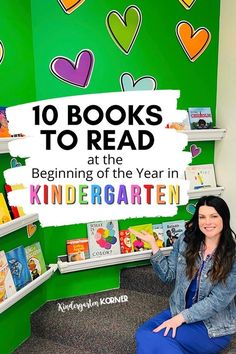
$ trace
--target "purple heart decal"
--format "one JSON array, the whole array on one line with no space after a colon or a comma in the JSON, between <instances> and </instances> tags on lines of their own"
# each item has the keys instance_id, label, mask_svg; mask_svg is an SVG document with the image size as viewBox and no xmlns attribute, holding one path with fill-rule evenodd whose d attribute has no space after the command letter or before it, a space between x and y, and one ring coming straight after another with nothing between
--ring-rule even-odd
<instances>
[{"instance_id":1,"label":"purple heart decal","mask_svg":"<svg viewBox=\"0 0 236 354\"><path fill-rule=\"evenodd\" d=\"M79 52L76 58L75 63L69 59L65 57L56 57L51 61L50 65L50 69L53 74L61 80L70 84L81 87L85 88L88 86L91 75L93 69L94 61L94 56L92 52L88 50L84 50Z\"/></svg>"},{"instance_id":2,"label":"purple heart decal","mask_svg":"<svg viewBox=\"0 0 236 354\"><path fill-rule=\"evenodd\" d=\"M191 153L193 158L194 158L201 154L201 148L196 146L195 144L192 144L190 148Z\"/></svg>"}]
</instances>

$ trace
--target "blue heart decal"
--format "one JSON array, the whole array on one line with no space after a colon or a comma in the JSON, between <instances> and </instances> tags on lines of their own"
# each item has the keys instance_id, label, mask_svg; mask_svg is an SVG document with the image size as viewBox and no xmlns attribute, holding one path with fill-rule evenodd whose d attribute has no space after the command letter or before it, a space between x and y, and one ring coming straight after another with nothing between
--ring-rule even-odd
<instances>
[{"instance_id":1,"label":"blue heart decal","mask_svg":"<svg viewBox=\"0 0 236 354\"><path fill-rule=\"evenodd\" d=\"M145 76L141 77L137 80L136 81L134 80L132 75L128 73L123 73L120 78L120 86L121 84L122 91L134 91L151 90L155 90L157 85L156 79L150 76Z\"/></svg>"},{"instance_id":2,"label":"blue heart decal","mask_svg":"<svg viewBox=\"0 0 236 354\"><path fill-rule=\"evenodd\" d=\"M186 211L192 215L195 213L196 207L194 204L188 204L186 207Z\"/></svg>"},{"instance_id":3,"label":"blue heart decal","mask_svg":"<svg viewBox=\"0 0 236 354\"><path fill-rule=\"evenodd\" d=\"M12 168L19 167L23 165L19 162L18 162L16 158L12 158L10 162L11 169Z\"/></svg>"}]
</instances>

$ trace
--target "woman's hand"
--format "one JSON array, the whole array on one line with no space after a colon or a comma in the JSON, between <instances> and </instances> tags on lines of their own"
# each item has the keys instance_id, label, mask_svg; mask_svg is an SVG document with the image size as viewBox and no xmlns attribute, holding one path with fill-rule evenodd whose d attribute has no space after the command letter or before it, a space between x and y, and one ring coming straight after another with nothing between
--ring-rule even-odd
<instances>
[{"instance_id":1,"label":"woman's hand","mask_svg":"<svg viewBox=\"0 0 236 354\"><path fill-rule=\"evenodd\" d=\"M154 255L158 251L159 249L159 248L156 243L154 236L146 232L147 231L138 232L135 230L131 228L129 228L128 231L133 234L138 238L145 242L149 243L152 249Z\"/></svg>"},{"instance_id":2,"label":"woman's hand","mask_svg":"<svg viewBox=\"0 0 236 354\"><path fill-rule=\"evenodd\" d=\"M164 336L168 336L167 335L170 329L172 329L172 337L173 339L176 335L176 331L178 327L182 325L185 321L185 320L182 314L181 313L168 320L163 322L162 324L154 329L153 332L158 332L163 329L165 328Z\"/></svg>"}]
</instances>

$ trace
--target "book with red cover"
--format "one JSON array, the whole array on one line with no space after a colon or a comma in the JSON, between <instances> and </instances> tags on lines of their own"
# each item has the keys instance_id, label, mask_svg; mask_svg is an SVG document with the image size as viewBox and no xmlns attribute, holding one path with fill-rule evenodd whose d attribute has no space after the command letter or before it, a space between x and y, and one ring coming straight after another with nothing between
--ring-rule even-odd
<instances>
[{"instance_id":1,"label":"book with red cover","mask_svg":"<svg viewBox=\"0 0 236 354\"><path fill-rule=\"evenodd\" d=\"M131 253L132 251L132 246L130 236L130 234L128 230L121 230L119 231L120 245L121 253Z\"/></svg>"},{"instance_id":2,"label":"book with red cover","mask_svg":"<svg viewBox=\"0 0 236 354\"><path fill-rule=\"evenodd\" d=\"M25 215L25 214L22 207L12 206L10 206L12 213L12 215L14 219L19 217ZM5 187L6 192L8 193L14 190L20 189L23 188L23 185L11 185L13 186L6 184Z\"/></svg>"}]
</instances>

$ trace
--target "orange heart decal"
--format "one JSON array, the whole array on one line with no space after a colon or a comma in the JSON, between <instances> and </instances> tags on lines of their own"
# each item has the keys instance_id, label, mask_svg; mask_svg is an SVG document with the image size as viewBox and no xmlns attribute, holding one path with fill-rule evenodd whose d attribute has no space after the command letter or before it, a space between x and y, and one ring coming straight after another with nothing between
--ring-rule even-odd
<instances>
[{"instance_id":1,"label":"orange heart decal","mask_svg":"<svg viewBox=\"0 0 236 354\"><path fill-rule=\"evenodd\" d=\"M33 236L37 229L37 226L34 224L30 224L28 225L27 226L27 232L28 238L31 238Z\"/></svg>"},{"instance_id":2,"label":"orange heart decal","mask_svg":"<svg viewBox=\"0 0 236 354\"><path fill-rule=\"evenodd\" d=\"M196 1L197 0L179 0L182 5L188 10L193 6Z\"/></svg>"},{"instance_id":3,"label":"orange heart decal","mask_svg":"<svg viewBox=\"0 0 236 354\"><path fill-rule=\"evenodd\" d=\"M0 40L0 65L2 63L4 56L4 47L2 42Z\"/></svg>"},{"instance_id":4,"label":"orange heart decal","mask_svg":"<svg viewBox=\"0 0 236 354\"><path fill-rule=\"evenodd\" d=\"M65 12L69 14L71 13L79 7L85 0L58 0L59 3L62 7Z\"/></svg>"},{"instance_id":5,"label":"orange heart decal","mask_svg":"<svg viewBox=\"0 0 236 354\"><path fill-rule=\"evenodd\" d=\"M181 21L177 24L176 29L176 34L178 38L180 43L183 48L189 59L193 62L204 52L210 42L211 38L211 35L209 31L204 27L199 28L195 31L192 25L186 21Z\"/></svg>"}]
</instances>

